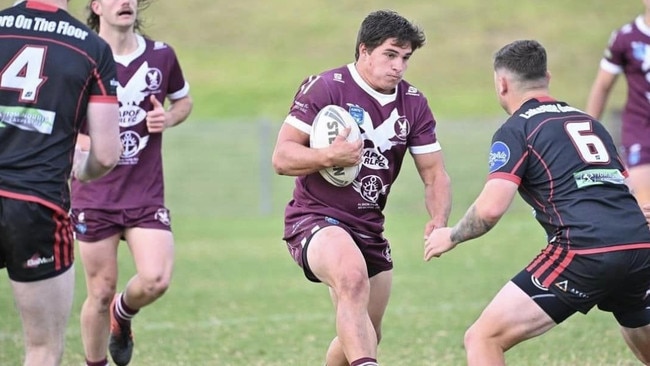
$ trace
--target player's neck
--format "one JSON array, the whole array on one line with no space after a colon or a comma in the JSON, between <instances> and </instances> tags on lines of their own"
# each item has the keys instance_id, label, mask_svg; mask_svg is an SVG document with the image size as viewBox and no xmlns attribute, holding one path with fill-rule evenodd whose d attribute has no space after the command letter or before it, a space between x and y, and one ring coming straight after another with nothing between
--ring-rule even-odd
<instances>
[{"instance_id":1,"label":"player's neck","mask_svg":"<svg viewBox=\"0 0 650 366\"><path fill-rule=\"evenodd\" d=\"M68 1L66 0L34 0L34 1L46 4L60 8L67 11L68 5ZM14 5L19 3L28 0L25 0L21 1L14 1Z\"/></svg>"},{"instance_id":2,"label":"player's neck","mask_svg":"<svg viewBox=\"0 0 650 366\"><path fill-rule=\"evenodd\" d=\"M650 9L649 9L645 11L644 16L644 22L646 25L646 26L650 27Z\"/></svg>"},{"instance_id":3,"label":"player's neck","mask_svg":"<svg viewBox=\"0 0 650 366\"><path fill-rule=\"evenodd\" d=\"M110 30L102 31L101 28L99 34L110 46L113 54L118 55L127 55L132 53L137 50L138 46L137 35L132 29L124 32L111 29Z\"/></svg>"}]
</instances>

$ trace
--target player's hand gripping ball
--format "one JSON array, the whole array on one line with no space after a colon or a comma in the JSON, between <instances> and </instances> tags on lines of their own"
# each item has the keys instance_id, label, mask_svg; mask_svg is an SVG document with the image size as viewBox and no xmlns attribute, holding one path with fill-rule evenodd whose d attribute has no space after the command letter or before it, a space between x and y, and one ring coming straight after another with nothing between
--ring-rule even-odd
<instances>
[{"instance_id":1,"label":"player's hand gripping ball","mask_svg":"<svg viewBox=\"0 0 650 366\"><path fill-rule=\"evenodd\" d=\"M350 127L350 132L346 139L348 142L358 141L361 137L360 129L354 118L343 108L337 105L328 105L320 110L314 119L310 137L310 147L315 148L324 148L330 145L334 140L345 128ZM319 171L325 180L338 187L343 187L352 183L358 175L361 169L361 164L347 167L330 167Z\"/></svg>"}]
</instances>

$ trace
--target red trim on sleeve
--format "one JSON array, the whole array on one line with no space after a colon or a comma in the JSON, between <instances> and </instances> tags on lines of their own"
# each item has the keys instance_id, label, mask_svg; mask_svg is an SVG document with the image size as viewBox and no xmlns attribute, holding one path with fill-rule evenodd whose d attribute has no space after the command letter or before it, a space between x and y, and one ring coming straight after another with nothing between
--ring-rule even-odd
<instances>
[{"instance_id":1,"label":"red trim on sleeve","mask_svg":"<svg viewBox=\"0 0 650 366\"><path fill-rule=\"evenodd\" d=\"M488 175L487 180L496 179L504 179L512 182L518 185L520 185L521 181L521 178L513 174L501 172L497 172Z\"/></svg>"},{"instance_id":2,"label":"red trim on sleeve","mask_svg":"<svg viewBox=\"0 0 650 366\"><path fill-rule=\"evenodd\" d=\"M26 8L44 11L52 12L56 12L59 8L55 6L32 0L26 2Z\"/></svg>"},{"instance_id":3,"label":"red trim on sleeve","mask_svg":"<svg viewBox=\"0 0 650 366\"><path fill-rule=\"evenodd\" d=\"M116 96L104 95L94 95L89 97L89 102L98 103L107 103L111 104L118 103L118 100Z\"/></svg>"}]
</instances>

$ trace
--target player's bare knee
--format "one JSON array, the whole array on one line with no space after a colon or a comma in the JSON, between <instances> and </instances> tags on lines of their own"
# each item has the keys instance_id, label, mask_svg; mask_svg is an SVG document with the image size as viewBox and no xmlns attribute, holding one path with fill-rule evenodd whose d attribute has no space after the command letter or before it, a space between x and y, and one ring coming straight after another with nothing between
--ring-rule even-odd
<instances>
[{"instance_id":1,"label":"player's bare knee","mask_svg":"<svg viewBox=\"0 0 650 366\"><path fill-rule=\"evenodd\" d=\"M116 285L107 285L105 286L97 286L89 290L88 300L92 302L92 305L96 307L100 312L104 312L108 311L109 306L116 292Z\"/></svg>"},{"instance_id":2,"label":"player's bare knee","mask_svg":"<svg viewBox=\"0 0 650 366\"><path fill-rule=\"evenodd\" d=\"M144 290L147 295L152 298L157 298L161 296L166 292L169 287L170 283L170 279L161 275L159 276L147 278L143 278Z\"/></svg>"},{"instance_id":3,"label":"player's bare knee","mask_svg":"<svg viewBox=\"0 0 650 366\"><path fill-rule=\"evenodd\" d=\"M339 301L349 299L366 298L369 296L370 288L370 283L366 273L361 270L351 269L353 270L346 270L345 272L333 286L334 290L338 297Z\"/></svg>"}]
</instances>

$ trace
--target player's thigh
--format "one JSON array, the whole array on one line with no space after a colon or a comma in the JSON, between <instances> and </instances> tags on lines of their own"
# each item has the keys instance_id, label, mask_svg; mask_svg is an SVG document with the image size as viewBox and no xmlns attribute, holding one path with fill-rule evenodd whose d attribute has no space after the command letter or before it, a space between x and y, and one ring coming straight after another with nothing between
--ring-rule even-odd
<instances>
[{"instance_id":1,"label":"player's thigh","mask_svg":"<svg viewBox=\"0 0 650 366\"><path fill-rule=\"evenodd\" d=\"M23 282L11 281L12 291L21 316L27 343L49 343L60 341L60 337L64 334L69 316L72 308L75 282L75 272L73 266L60 275L39 281Z\"/></svg>"},{"instance_id":2,"label":"player's thigh","mask_svg":"<svg viewBox=\"0 0 650 366\"><path fill-rule=\"evenodd\" d=\"M628 183L631 189L637 200L641 205L646 204L650 204L650 164L644 164L636 166L628 168L629 178Z\"/></svg>"},{"instance_id":3,"label":"player's thigh","mask_svg":"<svg viewBox=\"0 0 650 366\"><path fill-rule=\"evenodd\" d=\"M368 308L368 312L374 327L378 331L381 327L381 323L390 298L392 286L392 280L393 274L392 270L381 272L370 278L370 296Z\"/></svg>"},{"instance_id":4,"label":"player's thigh","mask_svg":"<svg viewBox=\"0 0 650 366\"><path fill-rule=\"evenodd\" d=\"M106 238L93 242L89 242L78 240L79 253L84 270L88 286L97 280L114 285L117 280L117 273L118 269L117 256L118 247L120 239L120 234L115 234Z\"/></svg>"},{"instance_id":5,"label":"player's thigh","mask_svg":"<svg viewBox=\"0 0 650 366\"><path fill-rule=\"evenodd\" d=\"M502 346L508 348L520 342L544 333L556 325L552 318L526 293L514 283L509 281L496 295L484 310L476 322L470 328L469 332L482 338L496 338Z\"/></svg>"},{"instance_id":6,"label":"player's thigh","mask_svg":"<svg viewBox=\"0 0 650 366\"><path fill-rule=\"evenodd\" d=\"M150 228L135 227L126 229L125 234L125 238L132 254L137 272L141 276L149 278L159 278L164 281L168 281L172 273L174 261L174 241L172 232L168 230Z\"/></svg>"},{"instance_id":7,"label":"player's thigh","mask_svg":"<svg viewBox=\"0 0 650 366\"><path fill-rule=\"evenodd\" d=\"M352 278L368 277L365 259L363 255L351 236L347 231L337 226L329 226L321 229L313 235L307 247L306 259L310 269L316 277L329 286L336 287L339 282Z\"/></svg>"}]
</instances>

